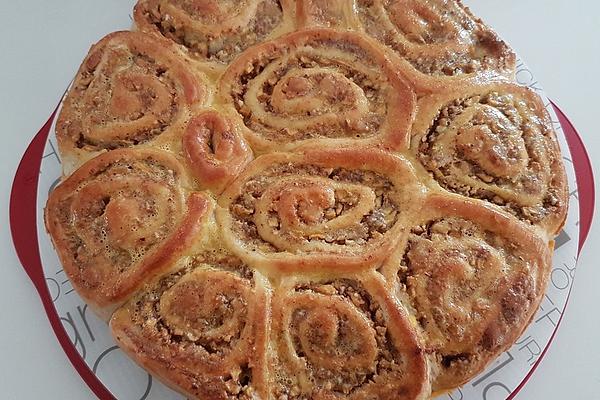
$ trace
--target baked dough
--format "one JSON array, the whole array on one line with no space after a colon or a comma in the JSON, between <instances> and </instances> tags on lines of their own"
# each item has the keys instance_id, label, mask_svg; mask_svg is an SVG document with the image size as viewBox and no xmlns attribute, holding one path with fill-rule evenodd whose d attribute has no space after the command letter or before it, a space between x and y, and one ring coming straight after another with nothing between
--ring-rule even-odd
<instances>
[{"instance_id":1,"label":"baked dough","mask_svg":"<svg viewBox=\"0 0 600 400\"><path fill-rule=\"evenodd\" d=\"M537 310L549 278L554 238L564 224L569 200L565 172L552 123L538 95L513 83L515 54L484 24L457 0L301 0L295 1L139 0L134 13L138 32L114 32L92 47L64 101L57 125L57 138L64 163L64 180L50 195L45 212L46 226L73 287L96 312L108 320L115 340L136 362L171 387L192 399L319 400L353 399L420 400L466 383L516 341Z\"/></svg>"},{"instance_id":2,"label":"baked dough","mask_svg":"<svg viewBox=\"0 0 600 400\"><path fill-rule=\"evenodd\" d=\"M541 100L532 90L512 83L499 82L451 88L444 93L423 97L419 103L419 118L413 127L412 150L420 162L432 175L440 185L450 191L497 204L515 215L520 219L541 227L551 235L558 234L566 216L568 195L565 174L559 148L549 117Z\"/></svg>"},{"instance_id":3,"label":"baked dough","mask_svg":"<svg viewBox=\"0 0 600 400\"><path fill-rule=\"evenodd\" d=\"M152 149L120 149L105 153L89 161L67 178L52 192L46 207L46 225L61 259L65 272L80 295L102 315L110 315L111 309L132 295L146 280L171 268L172 264L191 250L196 242L201 240L205 226L213 207L212 200L205 194L193 191L192 182L185 170L175 157L165 152Z\"/></svg>"},{"instance_id":4,"label":"baked dough","mask_svg":"<svg viewBox=\"0 0 600 400\"><path fill-rule=\"evenodd\" d=\"M253 158L252 151L243 138L251 134L245 128L240 126L230 118L212 110L206 110L196 115L187 123L182 140L183 152L188 165L201 188L210 190L217 194L221 193L224 189L241 171Z\"/></svg>"},{"instance_id":5,"label":"baked dough","mask_svg":"<svg viewBox=\"0 0 600 400\"><path fill-rule=\"evenodd\" d=\"M388 54L396 65L402 65L417 87L426 91L437 90L449 84L455 85L475 80L481 76L490 76L489 72L510 77L514 72L516 58L512 51L498 36L459 1L453 0L344 0L337 1L316 0L298 0L298 13L301 26L324 26L341 29L348 29L364 33L389 48Z\"/></svg>"},{"instance_id":6,"label":"baked dough","mask_svg":"<svg viewBox=\"0 0 600 400\"><path fill-rule=\"evenodd\" d=\"M146 369L163 379L167 384L191 398L223 400L232 398L247 399L267 398L266 330L268 325L268 312L269 286L264 277L252 271L238 259L218 252L207 252L196 256L178 266L175 270L141 292L126 306L118 310L111 319L111 329L118 344Z\"/></svg>"},{"instance_id":7,"label":"baked dough","mask_svg":"<svg viewBox=\"0 0 600 400\"><path fill-rule=\"evenodd\" d=\"M424 346L429 354L434 378L432 383L434 391L448 390L468 381L517 340L537 309L545 289L551 266L551 249L545 241L517 220L486 205L478 205L471 200L457 196L434 194L427 198L419 215L413 220L413 224L381 271L397 294L412 310L423 332Z\"/></svg>"},{"instance_id":8,"label":"baked dough","mask_svg":"<svg viewBox=\"0 0 600 400\"><path fill-rule=\"evenodd\" d=\"M187 0L141 0L136 4L133 15L137 28L144 32L155 34L169 39L185 48L190 56L202 63L204 67L213 70L219 70L247 48L295 29L294 0L230 0L226 1L212 0L191 1Z\"/></svg>"},{"instance_id":9,"label":"baked dough","mask_svg":"<svg viewBox=\"0 0 600 400\"><path fill-rule=\"evenodd\" d=\"M315 279L285 278L275 291L272 303L271 349L268 361L272 366L269 385L271 398L306 398L307 394L314 399L412 399L426 398L430 392L429 373L426 354L420 348L407 315L388 294L381 278L374 272L361 275L351 275Z\"/></svg>"},{"instance_id":10,"label":"baked dough","mask_svg":"<svg viewBox=\"0 0 600 400\"><path fill-rule=\"evenodd\" d=\"M164 40L136 32L116 32L108 35L92 47L82 64L64 101L56 126L56 134L65 172L69 173L84 161L101 152L151 142L154 146L168 149L174 144L173 151L177 152L181 140L174 140L174 136L178 135L193 108L203 106L210 98L211 94L204 74L190 67L188 60L177 54L177 48Z\"/></svg>"},{"instance_id":11,"label":"baked dough","mask_svg":"<svg viewBox=\"0 0 600 400\"><path fill-rule=\"evenodd\" d=\"M313 29L290 34L276 40L253 47L233 62L221 78L219 83L219 95L228 108L236 112L250 130L249 141L258 152L290 149L297 145L313 142L317 139L319 143L338 143L342 139L351 139L362 145L375 143L396 149L406 147L408 140L406 133L413 121L416 108L416 94L404 78L401 70L396 69L389 63L383 50L359 34L322 29Z\"/></svg>"},{"instance_id":12,"label":"baked dough","mask_svg":"<svg viewBox=\"0 0 600 400\"><path fill-rule=\"evenodd\" d=\"M417 210L424 193L424 187L419 184L412 168L405 160L376 149L313 149L300 153L275 153L262 156L255 160L218 199L217 222L222 230L227 247L261 271L279 274L321 270L325 264L332 271L353 271L377 265L393 247L411 214Z\"/></svg>"}]
</instances>

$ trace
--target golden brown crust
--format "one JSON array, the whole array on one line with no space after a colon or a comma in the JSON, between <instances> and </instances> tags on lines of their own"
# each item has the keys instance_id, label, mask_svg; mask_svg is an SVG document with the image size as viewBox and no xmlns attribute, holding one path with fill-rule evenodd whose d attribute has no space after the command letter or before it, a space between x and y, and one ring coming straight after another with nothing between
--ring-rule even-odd
<instances>
[{"instance_id":1,"label":"golden brown crust","mask_svg":"<svg viewBox=\"0 0 600 400\"><path fill-rule=\"evenodd\" d=\"M223 230L225 241L238 256L265 273L289 273L319 269L325 266L332 271L352 271L358 268L373 267L394 244L405 220L417 206L423 195L423 188L417 182L412 167L403 159L380 150L370 149L342 149L309 150L303 153L275 153L262 156L255 160L222 195L218 200L217 220Z\"/></svg>"},{"instance_id":2,"label":"golden brown crust","mask_svg":"<svg viewBox=\"0 0 600 400\"><path fill-rule=\"evenodd\" d=\"M252 151L245 142L242 135L243 127L238 127L235 122L219 113L211 110L202 112L189 121L183 137L183 151L188 165L202 188L211 190L219 195L223 190L243 169L252 159Z\"/></svg>"},{"instance_id":3,"label":"golden brown crust","mask_svg":"<svg viewBox=\"0 0 600 400\"><path fill-rule=\"evenodd\" d=\"M116 32L108 35L93 46L84 60L64 101L56 126L56 135L63 162L64 171L67 175L84 161L103 151L151 143L158 147L169 148L173 146L174 138L187 119L190 108L201 105L209 99L210 92L203 75L190 69L186 61L175 53L167 43L151 36L137 32Z\"/></svg>"},{"instance_id":4,"label":"golden brown crust","mask_svg":"<svg viewBox=\"0 0 600 400\"><path fill-rule=\"evenodd\" d=\"M484 85L476 85L450 90L445 93L420 99L418 121L414 126L411 147L417 158L442 187L453 192L497 204L516 215L522 220L541 227L550 238L557 234L565 221L568 204L568 193L566 177L560 151L550 118L540 98L530 90L511 83L497 82Z\"/></svg>"},{"instance_id":5,"label":"golden brown crust","mask_svg":"<svg viewBox=\"0 0 600 400\"><path fill-rule=\"evenodd\" d=\"M400 66L409 74L414 85L422 92L438 91L450 84L459 85L465 81L474 80L491 75L513 76L516 58L511 49L488 27L458 0L344 0L340 1L302 0L299 3L299 17L303 26L323 26L349 29L363 32L386 47L393 59L395 65Z\"/></svg>"},{"instance_id":6,"label":"golden brown crust","mask_svg":"<svg viewBox=\"0 0 600 400\"><path fill-rule=\"evenodd\" d=\"M150 285L112 316L110 325L113 336L121 348L141 365L170 386L186 394L190 398L203 400L266 399L266 391L264 370L266 308L268 295L265 280L248 271L242 263L228 256L209 265L194 259L178 270Z\"/></svg>"},{"instance_id":7,"label":"golden brown crust","mask_svg":"<svg viewBox=\"0 0 600 400\"><path fill-rule=\"evenodd\" d=\"M91 47L63 104L56 131L66 179L48 198L45 222L70 281L92 308L108 319L116 341L133 360L168 385L191 399L242 400L422 400L465 383L516 341L536 311L549 277L553 239L565 221L568 197L566 177L552 123L538 95L513 83L515 54L458 0L138 0L133 14L139 32L115 32Z\"/></svg>"},{"instance_id":8,"label":"golden brown crust","mask_svg":"<svg viewBox=\"0 0 600 400\"><path fill-rule=\"evenodd\" d=\"M551 264L551 247L532 230L509 215L475 201L450 195L431 195L414 221L412 229L383 268L383 272L389 282L394 282L399 296L411 305L422 332L427 352L431 353L434 391L446 390L460 386L477 374L502 352L512 345L522 332L536 310L545 291Z\"/></svg>"},{"instance_id":9,"label":"golden brown crust","mask_svg":"<svg viewBox=\"0 0 600 400\"><path fill-rule=\"evenodd\" d=\"M186 48L194 59L220 66L228 63L246 48L294 29L292 0L253 0L231 1L201 0L139 0L134 9L134 19L138 29L164 37Z\"/></svg>"},{"instance_id":10,"label":"golden brown crust","mask_svg":"<svg viewBox=\"0 0 600 400\"><path fill-rule=\"evenodd\" d=\"M211 201L205 194L186 191L187 180L185 172L176 159L164 152L150 149L138 150L121 149L103 154L87 162L54 190L49 197L45 212L46 225L67 275L78 292L97 312L103 314L124 301L146 280L167 269L200 239L206 216L212 209Z\"/></svg>"},{"instance_id":11,"label":"golden brown crust","mask_svg":"<svg viewBox=\"0 0 600 400\"><path fill-rule=\"evenodd\" d=\"M288 150L300 144L339 142L343 140L353 140L356 145L375 144L394 149L401 149L406 147L409 130L414 118L416 97L412 89L397 70L389 63L385 54L379 47L357 34L326 29L311 29L290 34L276 40L258 45L247 51L230 66L221 79L219 90L220 95L233 111L237 113L249 129L247 139L256 151L262 152Z\"/></svg>"},{"instance_id":12,"label":"golden brown crust","mask_svg":"<svg viewBox=\"0 0 600 400\"><path fill-rule=\"evenodd\" d=\"M426 357L418 342L405 310L387 294L384 286L375 275L367 275L316 280L289 279L280 284L273 297L273 320L270 339L272 346L270 362L277 373L271 375L271 398L330 400L342 398L352 399L411 400L430 398L429 371Z\"/></svg>"}]
</instances>

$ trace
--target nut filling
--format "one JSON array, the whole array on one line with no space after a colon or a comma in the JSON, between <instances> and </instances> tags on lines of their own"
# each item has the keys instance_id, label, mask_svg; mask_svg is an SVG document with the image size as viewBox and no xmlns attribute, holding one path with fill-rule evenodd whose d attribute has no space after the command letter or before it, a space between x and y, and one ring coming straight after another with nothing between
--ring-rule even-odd
<instances>
[{"instance_id":1,"label":"nut filling","mask_svg":"<svg viewBox=\"0 0 600 400\"><path fill-rule=\"evenodd\" d=\"M481 365L481 359L487 359L487 353L502 351L508 339L529 317L537 296L535 264L521 257L523 250L509 239L483 229L473 222L458 218L444 218L413 228L409 237L401 267L398 273L402 285L408 294L420 326L424 332L427 351L433 353L439 369L433 390L444 390L458 380L468 379Z\"/></svg>"},{"instance_id":2,"label":"nut filling","mask_svg":"<svg viewBox=\"0 0 600 400\"><path fill-rule=\"evenodd\" d=\"M322 243L346 246L362 246L372 240L381 238L397 222L400 206L388 195L393 186L389 180L379 174L368 171L351 171L343 169L323 168L307 165L286 165L273 166L262 175L255 177L244 184L241 195L229 206L236 223L236 233L246 242L265 252L281 251L289 247L284 243L292 240L295 244L311 246ZM286 206L290 205L295 221L289 221ZM329 224L338 227L333 229L318 228ZM291 231L292 227L303 228L303 232L299 234L297 230ZM335 223L346 219L350 219L347 224ZM324 184L331 188L322 190ZM287 204L292 200L295 204ZM297 191L296 197L292 191Z\"/></svg>"},{"instance_id":3,"label":"nut filling","mask_svg":"<svg viewBox=\"0 0 600 400\"><path fill-rule=\"evenodd\" d=\"M187 68L186 62L153 37L136 32L117 32L107 36L93 46L83 63L66 98L57 123L57 135L63 155L84 154L140 145L155 140L180 126L190 105L194 103L201 105L205 101L206 89L203 75Z\"/></svg>"},{"instance_id":4,"label":"nut filling","mask_svg":"<svg viewBox=\"0 0 600 400\"><path fill-rule=\"evenodd\" d=\"M77 137L76 146L88 150L113 149L132 146L147 142L165 131L178 113L179 94L174 82L165 77L165 69L154 60L134 51L131 55L122 55L127 58L126 64L127 73L121 72L115 78L106 71L98 71L99 66L89 65L87 70L82 71L80 78L75 85L74 90L85 92L90 100L89 109L80 109L74 110L83 118L67 123L67 133L73 137ZM120 108L125 96L139 107L127 109L120 109L119 115L114 114L111 119L107 116L106 108ZM131 129L118 134L107 135L106 130L125 126L130 125ZM147 83L142 80L154 80L156 84ZM110 80L114 83L105 87Z\"/></svg>"},{"instance_id":5,"label":"nut filling","mask_svg":"<svg viewBox=\"0 0 600 400\"><path fill-rule=\"evenodd\" d=\"M388 111L386 104L386 92L380 89L386 85L384 77L365 71L358 70L350 64L326 58L307 48L300 54L287 58L285 65L276 65L268 70L269 78L259 76L266 73L265 69L269 60L255 64L253 70L241 76L240 81L245 83L233 89L232 95L236 109L243 117L244 122L247 127L262 134L266 139L280 141L295 141L314 138L363 138L372 136L379 131ZM244 101L250 96L255 96L260 110L256 113L252 108L254 101ZM257 78L262 84L257 88L253 87ZM290 128L290 119L296 123Z\"/></svg>"},{"instance_id":6,"label":"nut filling","mask_svg":"<svg viewBox=\"0 0 600 400\"><path fill-rule=\"evenodd\" d=\"M414 354L405 352L406 347L399 347L398 342L393 336L396 332L386 320L386 314L379 303L359 282L348 278L320 283L297 284L276 298L275 313L276 317L275 338L278 352L277 356L282 368L273 387L273 399L300 399L325 398L341 396L345 398L377 398L394 394L397 399L412 398L415 389L411 377L419 370L414 364Z\"/></svg>"},{"instance_id":7,"label":"nut filling","mask_svg":"<svg viewBox=\"0 0 600 400\"><path fill-rule=\"evenodd\" d=\"M556 184L552 166L555 162L554 144L550 136L551 132L541 122L528 103L516 95L492 91L488 93L454 101L442 108L425 135L418 144L418 156L423 165L431 172L436 180L446 189L469 197L481 199L500 205L523 220L537 225L550 215L559 215L563 206L560 193L565 187Z\"/></svg>"},{"instance_id":8,"label":"nut filling","mask_svg":"<svg viewBox=\"0 0 600 400\"><path fill-rule=\"evenodd\" d=\"M412 88L375 44L351 32L324 30L300 31L250 49L231 64L221 79L220 90L224 100L236 110L247 127L255 133L251 143L262 151L277 150L311 139L340 139L365 140L371 138L380 145L388 144L397 149L405 144L405 133L412 121L415 108L416 96Z\"/></svg>"},{"instance_id":9,"label":"nut filling","mask_svg":"<svg viewBox=\"0 0 600 400\"><path fill-rule=\"evenodd\" d=\"M59 205L59 219L66 227L72 218L72 214L75 209L78 217L70 234L70 250L74 259L81 268L86 268L106 257L105 262L118 268L119 273L123 272L166 238L172 232L180 217L181 207L176 189L176 172L150 159L133 162L120 160L99 170L88 179L93 182L82 186L77 196L65 199ZM104 195L98 197L92 196L102 190ZM128 215L130 220L123 220Z\"/></svg>"},{"instance_id":10,"label":"nut filling","mask_svg":"<svg viewBox=\"0 0 600 400\"><path fill-rule=\"evenodd\" d=\"M56 124L56 141L64 178L49 194L44 216L46 227L71 285L91 309L107 321L118 346L143 369L186 398L200 400L426 400L466 384L517 342L537 311L551 277L553 244L566 219L569 190L556 135L541 96L514 82L515 54L458 0L139 0L134 9L135 31L112 32L92 46L66 96Z\"/></svg>"},{"instance_id":11,"label":"nut filling","mask_svg":"<svg viewBox=\"0 0 600 400\"><path fill-rule=\"evenodd\" d=\"M116 340L130 340L146 352L146 356L157 362L165 362L160 357L166 351L173 355L168 362L184 376L181 383L188 392L197 396L224 399L242 399L247 400L255 398L253 383L252 356L248 353L254 345L254 318L250 309L254 307L255 289L252 272L237 259L209 253L196 257L180 269L164 277L132 300L126 312L122 310L113 319L112 325L116 332ZM125 336L120 337L120 324L126 318ZM204 385L211 381L212 389ZM204 264L209 259L215 264ZM212 374L205 374L209 369Z\"/></svg>"},{"instance_id":12,"label":"nut filling","mask_svg":"<svg viewBox=\"0 0 600 400\"><path fill-rule=\"evenodd\" d=\"M164 340L179 345L184 351L190 347L195 347L194 351L222 356L230 351L229 347L234 347L239 340L245 325L248 304L245 298L246 290L234 290L230 293L210 293L208 285L216 282L216 278L211 280L211 275L224 279L232 279L232 282L238 282L237 273L230 278L229 274L217 272L213 273L194 272L200 282L205 279L204 283L192 283L189 278L181 279L192 272L193 268L189 266L162 279L154 289L146 293L139 299L135 303L133 318L134 323L146 326L156 330L158 335ZM209 293L219 300L218 305L214 304L209 312L200 308L199 300ZM227 331L220 335L209 335L208 332L219 329L232 318L236 322ZM198 264L201 269L209 270L213 267L205 264ZM189 322L188 326L179 324L180 320ZM246 284L252 288L251 280ZM178 315L181 313L190 315Z\"/></svg>"},{"instance_id":13,"label":"nut filling","mask_svg":"<svg viewBox=\"0 0 600 400\"><path fill-rule=\"evenodd\" d=\"M283 11L280 1L268 0L261 0L202 2L149 0L142 3L136 16L136 22L141 25L143 30L150 30L148 24L165 37L187 48L195 58L205 61L216 61L222 63L228 63L238 54L247 48L262 41L268 36L279 26L283 19Z\"/></svg>"},{"instance_id":14,"label":"nut filling","mask_svg":"<svg viewBox=\"0 0 600 400\"><path fill-rule=\"evenodd\" d=\"M514 56L506 44L501 40L466 8L459 3L436 0L425 3L419 0L358 0L356 7L360 21L366 32L390 48L400 56L410 62L415 69L425 74L435 76L456 76L476 73L480 71L508 71L514 67Z\"/></svg>"},{"instance_id":15,"label":"nut filling","mask_svg":"<svg viewBox=\"0 0 600 400\"><path fill-rule=\"evenodd\" d=\"M194 226L202 223L195 211L189 212L185 197L179 185L184 178L182 167L175 158L154 149L125 154L125 150L116 150L99 157L74 174L54 192L47 209L53 209L53 216L46 221L60 242L63 254L70 262L64 264L72 279L87 290L93 290L103 293L103 297L109 298L118 293L122 278L142 273L145 268L153 269L162 262L159 253L169 246L168 242L184 226L189 222ZM187 233L178 236L178 246L185 246L190 239ZM187 216L198 219L198 221L187 221Z\"/></svg>"}]
</instances>

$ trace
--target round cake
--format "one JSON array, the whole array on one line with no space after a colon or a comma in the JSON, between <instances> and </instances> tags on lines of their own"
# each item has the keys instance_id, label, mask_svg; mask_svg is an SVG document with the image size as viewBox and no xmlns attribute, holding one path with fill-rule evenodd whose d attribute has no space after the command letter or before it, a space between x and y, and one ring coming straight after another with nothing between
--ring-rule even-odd
<instances>
[{"instance_id":1,"label":"round cake","mask_svg":"<svg viewBox=\"0 0 600 400\"><path fill-rule=\"evenodd\" d=\"M515 53L458 0L139 0L133 13L137 30L111 33L92 46L64 100L55 129L65 176L50 196L45 213L46 226L67 275L80 296L107 322L118 345L136 362L170 387L190 398L205 400L252 399L256 400L361 399L404 400L427 399L468 382L518 339L540 304L550 273L554 239L566 219L568 190L559 147L549 116L538 94L514 83Z\"/></svg>"}]
</instances>

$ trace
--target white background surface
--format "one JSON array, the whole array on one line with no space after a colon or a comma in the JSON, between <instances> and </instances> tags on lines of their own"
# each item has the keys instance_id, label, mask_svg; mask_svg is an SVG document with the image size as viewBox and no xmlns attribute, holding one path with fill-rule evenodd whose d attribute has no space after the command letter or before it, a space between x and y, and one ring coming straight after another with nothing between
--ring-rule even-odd
<instances>
[{"instance_id":1,"label":"white background surface","mask_svg":"<svg viewBox=\"0 0 600 400\"><path fill-rule=\"evenodd\" d=\"M13 175L21 156L32 137L46 120L92 43L110 31L128 28L131 24L129 16L134 0L20 0L16 1L0 0L0 127L0 155L2 162L0 169L0 255L2 260L0 289L0 399L86 399L94 397L64 355L51 329L34 288L17 260L10 238L8 219L8 202ZM525 58L549 96L556 101L571 119L583 138L593 163L600 158L600 82L600 1L538 0L464 0ZM600 276L600 227L595 223L580 260L570 304L554 342L535 374L516 399L596 399L600 398ZM600 170L596 169L597 182L600 182Z\"/></svg>"}]
</instances>

